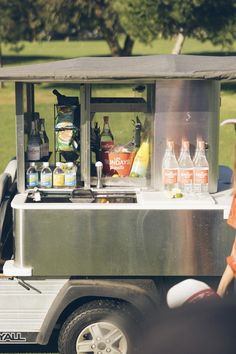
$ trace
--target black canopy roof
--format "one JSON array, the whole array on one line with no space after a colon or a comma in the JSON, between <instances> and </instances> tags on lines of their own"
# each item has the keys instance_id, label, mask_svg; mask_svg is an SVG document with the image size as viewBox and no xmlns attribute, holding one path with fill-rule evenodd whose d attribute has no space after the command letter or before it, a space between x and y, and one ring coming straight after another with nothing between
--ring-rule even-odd
<instances>
[{"instance_id":1,"label":"black canopy roof","mask_svg":"<svg viewBox=\"0 0 236 354\"><path fill-rule=\"evenodd\" d=\"M173 79L177 78L188 79L205 79L228 80L236 80L236 56L224 56L220 57L210 56L180 55L157 55L153 56L121 57L116 58L106 57L84 57L45 63L20 66L9 66L0 69L0 80L5 81L44 82L79 82L83 83L90 82L101 82L146 81L150 81L156 79Z\"/></svg>"}]
</instances>

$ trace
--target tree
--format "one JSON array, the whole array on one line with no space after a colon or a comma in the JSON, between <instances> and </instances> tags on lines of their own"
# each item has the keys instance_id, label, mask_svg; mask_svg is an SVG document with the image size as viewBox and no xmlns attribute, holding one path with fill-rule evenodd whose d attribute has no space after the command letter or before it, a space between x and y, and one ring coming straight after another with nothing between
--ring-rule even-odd
<instances>
[{"instance_id":1,"label":"tree","mask_svg":"<svg viewBox=\"0 0 236 354\"><path fill-rule=\"evenodd\" d=\"M40 12L40 7L37 1L27 0L10 0L12 1L4 0L0 0L0 66L3 67L2 52L2 44L5 43L12 44L14 49L21 50L23 46L17 48L17 43L21 40L33 40L37 38L37 34L41 33L43 25L38 15Z\"/></svg>"},{"instance_id":2,"label":"tree","mask_svg":"<svg viewBox=\"0 0 236 354\"><path fill-rule=\"evenodd\" d=\"M216 44L220 44L227 45L231 44L236 35L236 29L235 25L236 15L236 4L235 0L191 0L193 1L185 0L115 0L114 8L120 15L120 21L124 29L132 38L137 39L144 43L149 43L159 36L166 38L171 38L175 36L177 38L176 45L173 51L176 54L180 53L184 42L185 38L189 37L204 41L209 40Z\"/></svg>"},{"instance_id":3,"label":"tree","mask_svg":"<svg viewBox=\"0 0 236 354\"><path fill-rule=\"evenodd\" d=\"M51 0L47 2L41 0L37 0L45 3L43 11L41 15L44 19L46 36L50 38L76 38L81 37L82 34L89 33L104 38L107 42L111 52L112 56L131 55L134 41L124 30L120 23L118 14L113 7L113 0L95 0L91 1L83 0L67 0L66 2L63 0ZM125 34L125 38L123 46L120 43L119 38L121 34Z\"/></svg>"}]
</instances>

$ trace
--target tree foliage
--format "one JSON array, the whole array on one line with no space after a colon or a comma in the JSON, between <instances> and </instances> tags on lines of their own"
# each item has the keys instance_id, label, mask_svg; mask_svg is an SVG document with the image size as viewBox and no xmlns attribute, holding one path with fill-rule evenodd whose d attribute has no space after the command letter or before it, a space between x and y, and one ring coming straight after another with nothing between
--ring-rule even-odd
<instances>
[{"instance_id":1,"label":"tree foliage","mask_svg":"<svg viewBox=\"0 0 236 354\"><path fill-rule=\"evenodd\" d=\"M113 56L131 55L135 39L147 44L160 36L164 38L171 38L180 34L183 40L188 36L202 41L209 40L216 44L230 45L236 36L236 0L230 0L122 0L19 0L0 0L0 42L15 43L21 40L27 40L31 41L45 39L79 39L92 36L105 39Z\"/></svg>"},{"instance_id":2,"label":"tree foliage","mask_svg":"<svg viewBox=\"0 0 236 354\"><path fill-rule=\"evenodd\" d=\"M209 40L216 44L220 44L227 45L231 44L236 35L236 29L235 25L236 19L236 4L235 0L172 0L115 0L115 8L120 14L120 20L122 25L129 34L135 39L137 39L144 43L149 43L159 36L166 38L171 38L181 33L183 37L191 37L202 41Z\"/></svg>"},{"instance_id":3,"label":"tree foliage","mask_svg":"<svg viewBox=\"0 0 236 354\"><path fill-rule=\"evenodd\" d=\"M43 15L45 23L45 35L49 38L72 38L77 39L86 36L94 36L101 37L106 40L113 56L126 55L132 54L131 53L133 42L129 35L126 34L125 41L123 47L120 43L119 38L120 34L125 32L120 23L119 18L119 14L113 9L113 0L96 0L92 1L82 0L67 0L66 2L61 0L50 0L46 4L44 0L36 0L39 2L44 2Z\"/></svg>"}]
</instances>

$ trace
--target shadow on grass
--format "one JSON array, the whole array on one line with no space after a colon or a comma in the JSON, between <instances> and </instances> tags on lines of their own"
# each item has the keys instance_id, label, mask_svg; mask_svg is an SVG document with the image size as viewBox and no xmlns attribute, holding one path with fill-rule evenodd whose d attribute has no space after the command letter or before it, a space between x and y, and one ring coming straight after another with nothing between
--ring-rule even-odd
<instances>
[{"instance_id":1,"label":"shadow on grass","mask_svg":"<svg viewBox=\"0 0 236 354\"><path fill-rule=\"evenodd\" d=\"M66 58L59 56L53 56L35 55L31 55L27 56L21 55L6 55L8 56L3 56L3 66L5 65L9 65L16 64L16 65L20 64L24 64L31 63L35 61L47 61L62 60Z\"/></svg>"},{"instance_id":2,"label":"shadow on grass","mask_svg":"<svg viewBox=\"0 0 236 354\"><path fill-rule=\"evenodd\" d=\"M236 82L223 82L221 85L221 90L224 91L231 93L235 93L236 91Z\"/></svg>"},{"instance_id":3,"label":"shadow on grass","mask_svg":"<svg viewBox=\"0 0 236 354\"><path fill-rule=\"evenodd\" d=\"M231 52L223 51L203 51L201 52L187 52L183 54L187 55L191 55L208 56L236 56L236 51L229 51Z\"/></svg>"},{"instance_id":4,"label":"shadow on grass","mask_svg":"<svg viewBox=\"0 0 236 354\"><path fill-rule=\"evenodd\" d=\"M73 59L77 57L68 58L61 56L32 55L3 55L3 66L8 65L13 65L26 64L41 61L43 62L60 60ZM80 57L112 57L109 55L85 55Z\"/></svg>"}]
</instances>

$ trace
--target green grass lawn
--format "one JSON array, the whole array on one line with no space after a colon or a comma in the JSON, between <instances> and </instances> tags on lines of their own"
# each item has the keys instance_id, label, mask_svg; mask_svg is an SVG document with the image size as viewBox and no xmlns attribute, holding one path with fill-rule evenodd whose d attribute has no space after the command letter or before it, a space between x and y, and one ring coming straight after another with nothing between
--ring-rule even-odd
<instances>
[{"instance_id":1,"label":"green grass lawn","mask_svg":"<svg viewBox=\"0 0 236 354\"><path fill-rule=\"evenodd\" d=\"M5 65L18 65L71 58L81 56L104 56L109 55L109 50L105 41L82 41L78 42L72 41L67 42L63 41L53 41L51 42L33 43L23 42L24 48L20 53L15 53L11 51L9 46L3 46L4 62ZM2 133L0 148L0 171L2 171L8 162L15 154L15 133L14 102L14 85L10 83L6 83L4 89L0 89L0 129ZM54 86L43 84L36 86L36 108L46 120L46 126L49 133L52 129L53 119L53 106L55 99L51 92ZM183 54L218 55L231 55L236 54L236 42L230 51L224 50L218 46L214 46L208 42L202 44L194 40L186 40L184 47ZM227 126L220 129L220 144L219 163L232 166L233 162L233 148L235 136L232 126ZM232 117L236 117L236 84L232 83L223 83L221 92L222 102L220 116L221 120ZM174 43L173 41L157 40L150 46L145 46L136 42L134 49L133 55L166 54L170 53ZM100 95L108 94L117 95L114 89L111 93L111 89L108 85L107 89L104 87L95 90L94 95ZM73 84L63 89L63 93L69 95L77 95L78 89ZM127 89L123 88L122 95L128 95ZM50 138L52 142L52 134L49 134ZM132 116L129 120L131 122Z\"/></svg>"}]
</instances>

